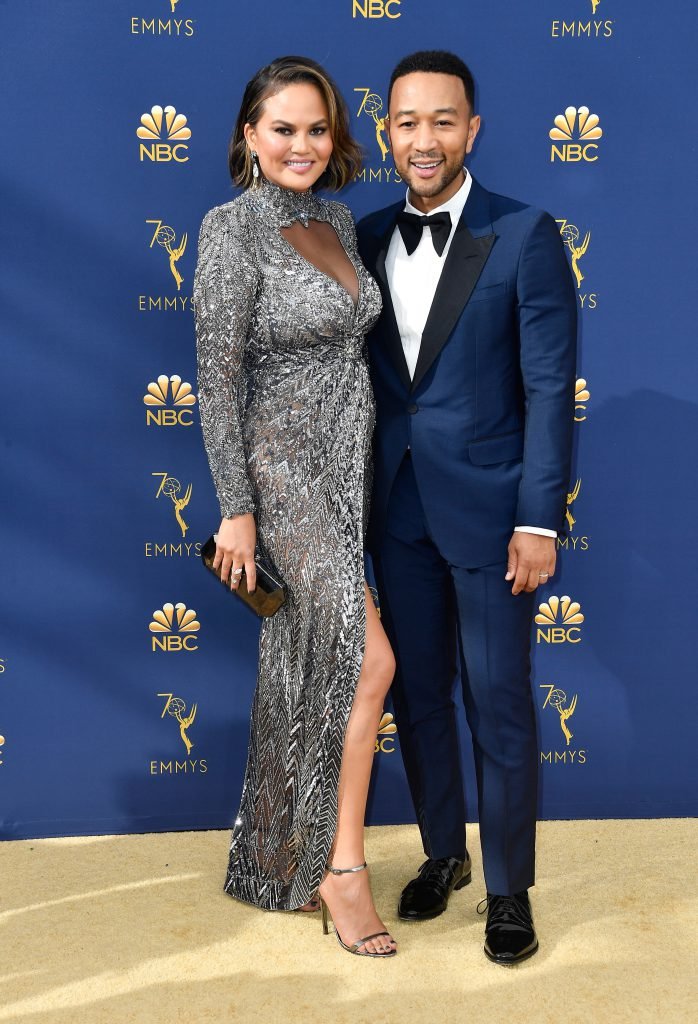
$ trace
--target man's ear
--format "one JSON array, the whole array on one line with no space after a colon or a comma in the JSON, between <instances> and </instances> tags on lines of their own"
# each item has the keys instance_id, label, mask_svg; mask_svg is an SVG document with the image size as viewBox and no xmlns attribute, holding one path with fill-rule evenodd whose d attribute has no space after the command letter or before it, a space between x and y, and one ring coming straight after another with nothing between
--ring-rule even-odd
<instances>
[{"instance_id":1,"label":"man's ear","mask_svg":"<svg viewBox=\"0 0 698 1024\"><path fill-rule=\"evenodd\" d=\"M466 152L467 154L471 153L475 139L479 131L481 124L481 120L480 115L474 115L470 120L466 148Z\"/></svg>"}]
</instances>

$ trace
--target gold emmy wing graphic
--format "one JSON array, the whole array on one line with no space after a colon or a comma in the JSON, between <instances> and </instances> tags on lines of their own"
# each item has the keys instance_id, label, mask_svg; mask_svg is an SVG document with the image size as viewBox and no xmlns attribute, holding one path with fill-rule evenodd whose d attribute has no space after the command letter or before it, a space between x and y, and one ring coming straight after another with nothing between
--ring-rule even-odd
<instances>
[{"instance_id":1,"label":"gold emmy wing graphic","mask_svg":"<svg viewBox=\"0 0 698 1024\"><path fill-rule=\"evenodd\" d=\"M158 377L157 382L150 382L147 387L147 393L143 398L144 405L152 407L165 407L168 403L168 392L171 384L171 391L172 405L178 407L194 406L197 400L189 383L182 381L181 377L175 374L168 377L163 374Z\"/></svg>"},{"instance_id":2,"label":"gold emmy wing graphic","mask_svg":"<svg viewBox=\"0 0 698 1024\"><path fill-rule=\"evenodd\" d=\"M573 735L567 723L574 713L577 705L577 695L574 696L567 707L564 707L568 697L564 691L549 684L541 684L541 688L548 689L549 693L543 705L543 709L549 705L557 710L560 718L560 725L566 740L566 745L569 747Z\"/></svg>"},{"instance_id":3,"label":"gold emmy wing graphic","mask_svg":"<svg viewBox=\"0 0 698 1024\"><path fill-rule=\"evenodd\" d=\"M197 705L195 702L187 715L185 701L184 700L171 694L163 693L158 693L158 697L166 697L167 699L161 716L161 720L167 714L177 719L180 727L180 735L186 749L188 755L194 745L187 735L187 729L193 724L197 711Z\"/></svg>"},{"instance_id":4,"label":"gold emmy wing graphic","mask_svg":"<svg viewBox=\"0 0 698 1024\"><path fill-rule=\"evenodd\" d=\"M600 139L604 133L598 125L600 120L599 115L591 114L588 107L582 106L578 108L569 106L564 113L557 115L554 119L555 127L550 130L549 136L552 141L560 140L566 142L572 141L575 137L586 142L592 140Z\"/></svg>"},{"instance_id":5,"label":"gold emmy wing graphic","mask_svg":"<svg viewBox=\"0 0 698 1024\"><path fill-rule=\"evenodd\" d=\"M591 236L587 231L584 240L578 245L580 234L579 229L574 225L565 220L557 220L561 225L560 232L564 242L571 254L571 262L572 268L577 284L578 291L579 290L584 276L578 265L579 259L584 256L588 248Z\"/></svg>"},{"instance_id":6,"label":"gold emmy wing graphic","mask_svg":"<svg viewBox=\"0 0 698 1024\"><path fill-rule=\"evenodd\" d=\"M183 496L181 495L182 485L177 479L162 472L154 472L150 475L158 476L162 478L160 486L157 491L156 496L156 500L162 494L171 498L174 506L175 517L180 527L182 533L182 537L184 537L189 527L181 515L182 511L188 504L190 500L192 492L192 485L189 484Z\"/></svg>"},{"instance_id":7,"label":"gold emmy wing graphic","mask_svg":"<svg viewBox=\"0 0 698 1024\"><path fill-rule=\"evenodd\" d=\"M169 267L177 285L177 290L180 291L184 279L180 273L176 265L186 249L188 236L185 231L178 245L172 247L176 239L176 234L173 228L159 220L146 220L146 223L157 225L150 243L150 249L156 243L167 252L169 259Z\"/></svg>"},{"instance_id":8,"label":"gold emmy wing graphic","mask_svg":"<svg viewBox=\"0 0 698 1024\"><path fill-rule=\"evenodd\" d=\"M171 13L173 13L174 15L178 2L179 4L179 0L169 0L171 7ZM598 3L598 0L595 1Z\"/></svg>"},{"instance_id":9,"label":"gold emmy wing graphic","mask_svg":"<svg viewBox=\"0 0 698 1024\"><path fill-rule=\"evenodd\" d=\"M375 124L375 128L376 140L382 156L382 161L385 162L389 151L389 145L385 136L387 115L379 116L383 106L383 100L377 93L373 93L367 88L355 88L353 90L364 94L364 98L357 112L357 117L360 117L363 112L372 118Z\"/></svg>"},{"instance_id":10,"label":"gold emmy wing graphic","mask_svg":"<svg viewBox=\"0 0 698 1024\"><path fill-rule=\"evenodd\" d=\"M570 507L572 505L579 495L581 487L581 477L576 482L575 486L571 492L567 494L566 504L567 504L565 515L571 532L572 531L577 519L571 514Z\"/></svg>"},{"instance_id":11,"label":"gold emmy wing graphic","mask_svg":"<svg viewBox=\"0 0 698 1024\"><path fill-rule=\"evenodd\" d=\"M590 0L592 8L592 14L595 15L598 8L601 1L602 0Z\"/></svg>"},{"instance_id":12,"label":"gold emmy wing graphic","mask_svg":"<svg viewBox=\"0 0 698 1024\"><path fill-rule=\"evenodd\" d=\"M588 390L586 378L577 378L575 388L575 414L574 418L575 422L582 422L586 420L586 403L590 398L590 391Z\"/></svg>"}]
</instances>

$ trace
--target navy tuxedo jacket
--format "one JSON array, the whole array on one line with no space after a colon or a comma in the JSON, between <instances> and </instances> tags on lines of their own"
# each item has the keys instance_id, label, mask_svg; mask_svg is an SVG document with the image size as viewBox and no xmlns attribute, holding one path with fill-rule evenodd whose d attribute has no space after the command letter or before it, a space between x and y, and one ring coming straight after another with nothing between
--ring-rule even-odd
<instances>
[{"instance_id":1,"label":"navy tuxedo jacket","mask_svg":"<svg viewBox=\"0 0 698 1024\"><path fill-rule=\"evenodd\" d=\"M557 224L549 214L488 191L474 181L453 238L424 330L414 378L410 380L388 286L384 260L403 201L365 217L357 227L361 258L380 286L385 308L367 341L377 412L374 446L374 480L367 545L377 554L386 527L388 497L397 471L408 446L429 531L448 562L469 568L506 561L508 544L515 525L544 527L562 534L570 474L576 361L576 293Z\"/></svg>"}]
</instances>

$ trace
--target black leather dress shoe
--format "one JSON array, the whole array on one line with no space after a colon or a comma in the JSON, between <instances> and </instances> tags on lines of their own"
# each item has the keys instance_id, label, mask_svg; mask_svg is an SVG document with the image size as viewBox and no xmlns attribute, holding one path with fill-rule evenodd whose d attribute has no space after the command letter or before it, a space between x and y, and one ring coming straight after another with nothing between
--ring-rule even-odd
<instances>
[{"instance_id":1,"label":"black leather dress shoe","mask_svg":"<svg viewBox=\"0 0 698 1024\"><path fill-rule=\"evenodd\" d=\"M502 965L513 965L533 955L538 949L538 942L533 924L528 892L525 890L511 896L505 896L489 894L478 907L478 912L483 913L486 905L487 917L484 951L489 960Z\"/></svg>"},{"instance_id":2,"label":"black leather dress shoe","mask_svg":"<svg viewBox=\"0 0 698 1024\"><path fill-rule=\"evenodd\" d=\"M421 867L417 878L408 883L401 895L398 908L398 916L403 920L411 921L432 919L445 911L452 891L461 889L471 881L471 861L467 852L465 861L455 857L427 860Z\"/></svg>"}]
</instances>

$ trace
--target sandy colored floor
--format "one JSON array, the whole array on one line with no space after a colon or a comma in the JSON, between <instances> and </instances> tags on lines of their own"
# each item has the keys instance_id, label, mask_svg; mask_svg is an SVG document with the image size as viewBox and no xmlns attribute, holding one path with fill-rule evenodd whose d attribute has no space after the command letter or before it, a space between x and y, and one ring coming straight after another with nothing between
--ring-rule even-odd
<instances>
[{"instance_id":1,"label":"sandy colored floor","mask_svg":"<svg viewBox=\"0 0 698 1024\"><path fill-rule=\"evenodd\" d=\"M474 884L454 895L446 915L428 923L409 925L395 920L397 893L422 861L417 831L413 826L368 829L368 851L377 903L400 943L400 955L385 963L350 956L321 931L319 915L264 913L237 903L221 891L228 845L227 831L52 839L0 843L0 1021L95 1024L240 1022L350 1024L408 1022L535 1022L539 1024L677 1024L698 1020L698 887L694 860L698 845L698 822L691 820L552 822L539 825L539 880L531 894L541 950L533 959L510 970L488 963L482 952L484 919L476 915L476 904L484 894L476 829L470 830L469 847L474 859Z\"/></svg>"}]
</instances>

